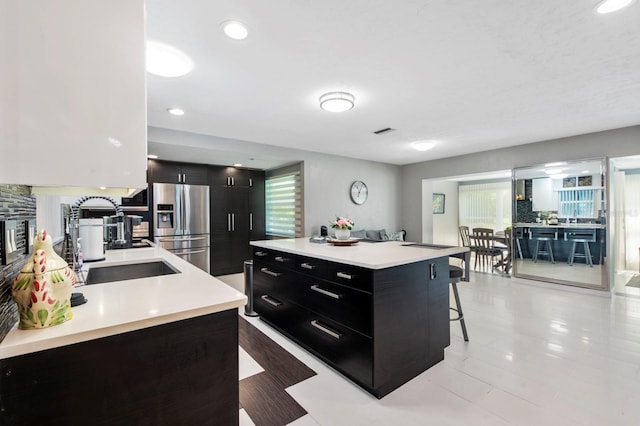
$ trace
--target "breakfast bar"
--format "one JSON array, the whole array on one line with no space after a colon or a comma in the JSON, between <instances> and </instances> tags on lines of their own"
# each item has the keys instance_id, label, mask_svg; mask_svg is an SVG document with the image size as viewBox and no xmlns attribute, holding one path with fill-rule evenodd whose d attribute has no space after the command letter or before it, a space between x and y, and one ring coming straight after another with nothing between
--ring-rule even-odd
<instances>
[{"instance_id":1,"label":"breakfast bar","mask_svg":"<svg viewBox=\"0 0 640 426\"><path fill-rule=\"evenodd\" d=\"M253 242L254 291L253 296L254 308L263 320L340 372L346 377L376 397L381 398L445 358L443 349L450 344L449 323L449 257L469 252L467 247L429 247L396 241L373 243L362 242L349 246L335 246L329 243L317 244L303 238Z\"/></svg>"}]
</instances>

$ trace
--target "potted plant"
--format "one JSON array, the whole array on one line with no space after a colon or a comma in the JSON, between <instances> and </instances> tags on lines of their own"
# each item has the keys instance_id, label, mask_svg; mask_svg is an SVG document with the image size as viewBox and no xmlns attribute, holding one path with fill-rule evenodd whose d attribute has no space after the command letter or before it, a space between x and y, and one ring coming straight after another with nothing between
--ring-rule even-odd
<instances>
[{"instance_id":1,"label":"potted plant","mask_svg":"<svg viewBox=\"0 0 640 426\"><path fill-rule=\"evenodd\" d=\"M353 228L354 224L353 220L343 217L337 216L335 221L330 222L330 227L335 230L335 235L336 239L341 240L348 240L350 236L350 232Z\"/></svg>"}]
</instances>

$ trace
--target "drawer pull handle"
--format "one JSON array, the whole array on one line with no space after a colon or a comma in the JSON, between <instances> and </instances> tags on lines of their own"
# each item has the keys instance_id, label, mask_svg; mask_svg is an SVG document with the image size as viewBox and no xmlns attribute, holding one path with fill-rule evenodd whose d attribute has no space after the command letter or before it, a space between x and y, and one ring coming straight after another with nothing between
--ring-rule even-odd
<instances>
[{"instance_id":1,"label":"drawer pull handle","mask_svg":"<svg viewBox=\"0 0 640 426\"><path fill-rule=\"evenodd\" d=\"M342 337L343 333L340 333L335 331L331 329L327 326L322 324L318 321L316 320L312 320L311 323L312 326L320 330L334 338L338 340Z\"/></svg>"},{"instance_id":2,"label":"drawer pull handle","mask_svg":"<svg viewBox=\"0 0 640 426\"><path fill-rule=\"evenodd\" d=\"M327 296L337 299L340 299L344 296L341 294L337 294L326 290L319 287L321 286L318 285L314 285L310 286L311 291L312 290Z\"/></svg>"},{"instance_id":3,"label":"drawer pull handle","mask_svg":"<svg viewBox=\"0 0 640 426\"><path fill-rule=\"evenodd\" d=\"M336 275L337 277L346 279L350 280L354 278L354 275L347 274L342 272L337 272Z\"/></svg>"},{"instance_id":4,"label":"drawer pull handle","mask_svg":"<svg viewBox=\"0 0 640 426\"><path fill-rule=\"evenodd\" d=\"M282 274L280 273L279 273L271 271L267 268L261 268L261 272L262 272L271 276L276 277L280 276Z\"/></svg>"},{"instance_id":5,"label":"drawer pull handle","mask_svg":"<svg viewBox=\"0 0 640 426\"><path fill-rule=\"evenodd\" d=\"M263 257L268 255L268 253L266 252L259 251L255 252L255 255L259 257Z\"/></svg>"},{"instance_id":6,"label":"drawer pull handle","mask_svg":"<svg viewBox=\"0 0 640 426\"><path fill-rule=\"evenodd\" d=\"M283 304L279 301L270 297L271 296L266 295L262 295L261 298L262 299L273 306L277 307L282 305Z\"/></svg>"},{"instance_id":7,"label":"drawer pull handle","mask_svg":"<svg viewBox=\"0 0 640 426\"><path fill-rule=\"evenodd\" d=\"M315 266L308 263L302 263L300 266L305 269L307 269L311 270L315 268Z\"/></svg>"},{"instance_id":8,"label":"drawer pull handle","mask_svg":"<svg viewBox=\"0 0 640 426\"><path fill-rule=\"evenodd\" d=\"M287 259L281 256L277 256L276 258L275 256L275 260L279 262L283 263L287 261Z\"/></svg>"}]
</instances>

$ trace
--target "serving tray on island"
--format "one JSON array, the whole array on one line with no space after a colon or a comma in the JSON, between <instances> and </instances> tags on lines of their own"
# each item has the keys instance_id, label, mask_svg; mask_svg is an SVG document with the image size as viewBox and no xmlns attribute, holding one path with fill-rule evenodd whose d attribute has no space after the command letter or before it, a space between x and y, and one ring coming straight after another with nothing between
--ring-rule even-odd
<instances>
[{"instance_id":1,"label":"serving tray on island","mask_svg":"<svg viewBox=\"0 0 640 426\"><path fill-rule=\"evenodd\" d=\"M327 242L335 246L348 246L356 244L360 241L359 238L350 238L347 240L341 240L329 238Z\"/></svg>"}]
</instances>

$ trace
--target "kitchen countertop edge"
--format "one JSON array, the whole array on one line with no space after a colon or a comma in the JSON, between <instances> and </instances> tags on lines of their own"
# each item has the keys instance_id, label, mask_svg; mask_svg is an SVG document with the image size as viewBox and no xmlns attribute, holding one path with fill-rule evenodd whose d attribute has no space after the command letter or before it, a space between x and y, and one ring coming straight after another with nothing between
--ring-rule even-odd
<instances>
[{"instance_id":1,"label":"kitchen countertop edge","mask_svg":"<svg viewBox=\"0 0 640 426\"><path fill-rule=\"evenodd\" d=\"M464 253L470 250L466 247L454 246L443 248L432 248L424 246L409 246L412 242L396 241L385 241L372 243L366 242L359 242L351 246L334 246L328 243L311 243L308 238L291 238L287 239L262 240L249 242L252 246L276 250L299 255L313 257L324 260L375 270L399 266L411 263Z\"/></svg>"},{"instance_id":2,"label":"kitchen countertop edge","mask_svg":"<svg viewBox=\"0 0 640 426\"><path fill-rule=\"evenodd\" d=\"M165 259L182 273L140 279L81 286L74 288L74 293L81 292L89 302L71 309L74 317L62 324L44 329L30 330L19 330L16 324L0 344L0 359L7 358L106 337L241 307L248 301L246 296L214 277L165 250L157 247L108 251L105 261L90 263L87 268Z\"/></svg>"}]
</instances>

